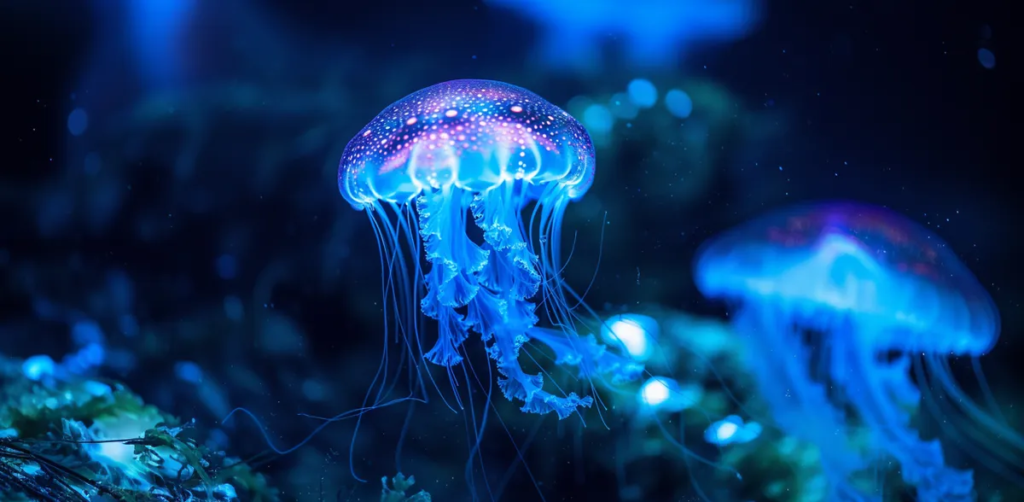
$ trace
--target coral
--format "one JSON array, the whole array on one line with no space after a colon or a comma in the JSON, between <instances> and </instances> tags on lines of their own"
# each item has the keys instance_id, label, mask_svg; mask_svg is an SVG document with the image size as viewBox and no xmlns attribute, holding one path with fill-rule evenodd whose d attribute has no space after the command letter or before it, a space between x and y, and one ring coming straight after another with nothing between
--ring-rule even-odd
<instances>
[{"instance_id":1,"label":"coral","mask_svg":"<svg viewBox=\"0 0 1024 502\"><path fill-rule=\"evenodd\" d=\"M117 382L68 376L33 379L25 372L21 361L1 358L0 377L4 383L0 390L0 498L7 500L84 501L88 500L119 501L226 501L240 499L268 502L277 500L277 494L260 474L254 472L244 462L203 446L196 438L198 432L192 421L180 425L178 420L143 402L139 397Z\"/></svg>"},{"instance_id":2,"label":"coral","mask_svg":"<svg viewBox=\"0 0 1024 502\"><path fill-rule=\"evenodd\" d=\"M381 478L383 487L381 497L381 502L431 502L431 498L430 494L422 490L410 496L406 495L406 491L410 489L415 484L415 480L413 476L407 477L401 473L399 473L391 479L391 487L389 487L388 477Z\"/></svg>"}]
</instances>

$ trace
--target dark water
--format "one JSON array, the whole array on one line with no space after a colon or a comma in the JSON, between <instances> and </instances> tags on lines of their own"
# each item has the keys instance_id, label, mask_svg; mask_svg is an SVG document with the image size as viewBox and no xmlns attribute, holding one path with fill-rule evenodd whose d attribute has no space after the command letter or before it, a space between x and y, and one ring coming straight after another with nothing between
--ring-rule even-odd
<instances>
[{"instance_id":1,"label":"dark water","mask_svg":"<svg viewBox=\"0 0 1024 502\"><path fill-rule=\"evenodd\" d=\"M690 275L694 256L703 241L750 218L803 201L846 199L889 208L934 233L977 277L999 308L1002 337L981 364L1007 426L1021 431L1017 369L1024 278L1018 270L1022 180L1011 146L1017 138L1015 28L1007 6L996 2L814 2L584 1L304 2L3 2L4 69L0 247L0 349L9 379L23 378L23 359L46 354L76 379L112 379L173 417L196 421L196 440L251 462L283 500L378 500L380 478L403 471L438 500L723 500L819 500L820 468L774 431L742 445L716 448L700 437L709 425L734 412L774 430L749 371L735 356L681 349L723 335L726 306L703 299ZM564 419L522 413L495 389L492 406L483 405L493 373L476 334L465 343L481 383L457 413L444 369L429 368L439 383L426 403L396 405L328 426L287 456L268 453L267 438L279 449L299 444L321 421L297 415L332 416L361 406L377 372L384 343L396 358L402 344L384 341L381 264L371 223L338 194L337 165L348 140L387 105L424 86L461 78L500 80L527 88L579 119L594 139L597 170L591 191L567 210L562 238L572 255L563 277L601 317L640 312L658 319L668 340L647 370L704 390L702 405L662 416L662 426L639 419L640 383L590 389L536 353L540 365L569 390L602 396L606 406ZM1011 443L975 421L922 413L913 424L925 437L943 440L948 464L973 469L978 500L1015 500L1024 455L991 455ZM968 357L957 357L950 368L968 394L985 401ZM879 471L886 501L908 496L896 472ZM687 93L693 112L674 115L665 102L671 89ZM25 390L17 386L0 405L0 430L13 427L7 417ZM411 384L392 362L393 397L405 396ZM642 92L628 93L637 78L657 88L649 109ZM62 408L39 427L58 427L59 416L93 423ZM249 409L261 424L240 416L220 422L235 406ZM732 394L758 413L745 414L726 398ZM978 433L982 447L958 437L963 429ZM728 334L726 352L740 354L735 335ZM477 439L472 432L487 411L487 423Z\"/></svg>"}]
</instances>

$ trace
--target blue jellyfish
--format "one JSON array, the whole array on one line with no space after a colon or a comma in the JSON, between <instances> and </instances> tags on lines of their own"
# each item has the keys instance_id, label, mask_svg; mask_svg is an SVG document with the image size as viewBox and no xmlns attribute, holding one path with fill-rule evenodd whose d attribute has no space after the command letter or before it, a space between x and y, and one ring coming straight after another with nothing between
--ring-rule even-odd
<instances>
[{"instance_id":1,"label":"blue jellyfish","mask_svg":"<svg viewBox=\"0 0 1024 502\"><path fill-rule=\"evenodd\" d=\"M595 170L594 151L587 131L567 113L527 90L501 82L482 80L455 80L434 85L409 95L386 108L352 139L345 149L338 172L339 190L355 209L366 210L375 231L382 260L388 331L400 336L414 361L425 360L448 369L454 390L454 369L467 356L464 344L473 332L480 336L497 367L499 388L508 399L522 402L522 411L541 414L553 412L562 419L593 403L593 397L545 389L542 374L530 374L519 365L520 349L529 341L537 341L552 350L556 364L576 366L584 378L597 377L620 381L637 377L643 366L607 350L593 335L579 336L573 328L578 315L567 299L580 300L561 280L561 231L566 204L583 196L591 185ZM538 327L542 314L554 328Z\"/></svg>"},{"instance_id":2,"label":"blue jellyfish","mask_svg":"<svg viewBox=\"0 0 1024 502\"><path fill-rule=\"evenodd\" d=\"M914 366L919 385L930 379L947 397L930 401L970 402L953 381L944 357L948 355L978 356L993 348L999 333L1000 319L991 297L939 237L890 210L853 203L823 203L805 205L771 214L731 230L705 244L695 261L695 280L703 295L733 303L733 324L750 345L747 359L777 422L787 434L815 443L822 451L822 462L832 484L833 500L878 500L878 495L855 488L850 476L870 467L876 458L853 443L851 429L855 424L869 431L868 451L885 453L899 462L904 481L916 487L920 501L970 500L973 487L972 472L947 467L939 441L926 441L910 426L910 411L918 406L923 398L908 369ZM1020 437L975 405L963 404L967 417L1015 442Z\"/></svg>"},{"instance_id":3,"label":"blue jellyfish","mask_svg":"<svg viewBox=\"0 0 1024 502\"><path fill-rule=\"evenodd\" d=\"M752 441L758 437L762 431L762 426L756 422L744 423L743 419L737 415L730 415L722 419L711 424L705 431L704 438L708 443L720 446L724 446L732 444L742 444Z\"/></svg>"},{"instance_id":4,"label":"blue jellyfish","mask_svg":"<svg viewBox=\"0 0 1024 502\"><path fill-rule=\"evenodd\" d=\"M637 0L626 2L615 0L592 0L582 3L578 0L487 0L490 4L511 9L538 22L542 27L541 54L545 62L554 68L600 69L601 47L612 34L623 41L627 62L644 67L655 67L673 64L675 58L697 43L738 40L750 32L760 17L761 3L757 0L719 0L712 2L697 0Z\"/></svg>"}]
</instances>

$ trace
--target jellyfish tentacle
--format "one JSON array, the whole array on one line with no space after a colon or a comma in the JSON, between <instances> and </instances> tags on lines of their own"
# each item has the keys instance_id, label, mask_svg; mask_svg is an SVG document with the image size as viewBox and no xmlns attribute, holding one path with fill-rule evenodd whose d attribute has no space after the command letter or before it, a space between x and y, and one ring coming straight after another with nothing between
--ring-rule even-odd
<instances>
[{"instance_id":1,"label":"jellyfish tentacle","mask_svg":"<svg viewBox=\"0 0 1024 502\"><path fill-rule=\"evenodd\" d=\"M748 344L747 365L756 375L764 398L768 401L779 427L788 434L816 445L831 444L839 447L821 449L821 460L833 494L843 494L844 500L873 500L848 483L850 475L867 467L867 460L849 446L849 430L843 413L829 399L824 385L813 381L800 370L808 367L809 355L794 329L778 329L784 322L774 310L748 305L738 311L733 324ZM794 356L801 360L794 364L786 358Z\"/></svg>"},{"instance_id":2,"label":"jellyfish tentacle","mask_svg":"<svg viewBox=\"0 0 1024 502\"><path fill-rule=\"evenodd\" d=\"M529 339L526 334L537 320L533 313L535 306L526 300L518 300L508 295L503 298L498 293L482 287L469 306L468 318L487 345L487 353L495 362L500 374L498 379L499 387L507 399L523 401L522 411L531 413L544 414L554 411L561 419L570 416L580 406L589 407L593 400L589 396L581 398L573 392L561 398L543 390L543 378L541 374L529 375L518 364L519 350ZM506 257L500 255L493 257L493 261L504 261Z\"/></svg>"},{"instance_id":3,"label":"jellyfish tentacle","mask_svg":"<svg viewBox=\"0 0 1024 502\"><path fill-rule=\"evenodd\" d=\"M554 352L556 365L578 366L580 378L589 379L610 375L612 385L616 385L636 380L644 372L644 366L627 357L609 351L607 346L599 343L594 335L590 334L585 336L552 329L534 327L527 331L527 336L544 344Z\"/></svg>"},{"instance_id":4,"label":"jellyfish tentacle","mask_svg":"<svg viewBox=\"0 0 1024 502\"><path fill-rule=\"evenodd\" d=\"M515 192L518 188L515 183L507 181L497 187L476 195L471 205L477 227L481 228L489 258L479 273L479 290L469 305L467 319L488 343L487 353L494 360L501 375L498 380L500 389L508 399L523 401L522 411L541 414L556 412L560 418L569 417L579 406L588 407L594 402L590 397L581 398L573 392L561 398L543 390L543 376L539 374L531 375L523 371L518 361L520 347L529 340L527 333L536 324L535 305L530 300L537 292L543 279L537 268L537 259L524 235L518 216L520 209Z\"/></svg>"},{"instance_id":5,"label":"jellyfish tentacle","mask_svg":"<svg viewBox=\"0 0 1024 502\"><path fill-rule=\"evenodd\" d=\"M879 446L899 462L904 481L917 488L919 500L923 502L965 502L973 500L973 471L956 469L946 465L941 444L938 440L925 441L910 425L909 413L895 405L887 395L892 390L914 385L909 382L909 374L903 374L880 365L869 350L858 349L853 343L845 343L843 349L848 355L848 365L856 380L868 383L849 393L851 400L860 411L864 421L868 423Z\"/></svg>"},{"instance_id":6,"label":"jellyfish tentacle","mask_svg":"<svg viewBox=\"0 0 1024 502\"><path fill-rule=\"evenodd\" d=\"M417 199L420 232L426 257L431 264L431 269L426 275L427 292L421 302L421 309L425 315L438 321L438 341L424 356L428 360L441 366L450 367L461 362L459 347L468 337L472 323L454 309L466 306L478 292L479 288L476 273L487 265L489 253L471 240L466 233L466 194L461 190L448 187L434 192L424 192Z\"/></svg>"}]
</instances>

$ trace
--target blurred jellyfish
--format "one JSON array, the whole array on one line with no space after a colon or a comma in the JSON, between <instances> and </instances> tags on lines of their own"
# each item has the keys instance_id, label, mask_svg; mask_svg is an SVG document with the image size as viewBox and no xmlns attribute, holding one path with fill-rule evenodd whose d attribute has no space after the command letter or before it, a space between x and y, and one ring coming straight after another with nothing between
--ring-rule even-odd
<instances>
[{"instance_id":1,"label":"blurred jellyfish","mask_svg":"<svg viewBox=\"0 0 1024 502\"><path fill-rule=\"evenodd\" d=\"M69 115L67 121L67 126L70 133L74 136L80 136L85 132L88 126L88 115L85 110L79 107L74 109Z\"/></svg>"},{"instance_id":2,"label":"blurred jellyfish","mask_svg":"<svg viewBox=\"0 0 1024 502\"><path fill-rule=\"evenodd\" d=\"M90 344L104 344L105 336L101 328L95 321L89 320L76 321L72 326L71 333L72 339L76 345L80 347Z\"/></svg>"},{"instance_id":3,"label":"blurred jellyfish","mask_svg":"<svg viewBox=\"0 0 1024 502\"><path fill-rule=\"evenodd\" d=\"M646 67L670 65L693 44L708 41L725 41L740 38L749 32L759 17L759 2L755 0L719 0L712 2L693 0L637 0L630 2L615 0L589 0L583 9L579 0L488 0L492 4L516 10L545 26L545 40L540 49L545 61L553 67L592 70L599 68L601 61L600 49L610 34L621 37L625 45L625 56L631 64Z\"/></svg>"},{"instance_id":4,"label":"blurred jellyfish","mask_svg":"<svg viewBox=\"0 0 1024 502\"><path fill-rule=\"evenodd\" d=\"M994 69L996 63L996 59L994 53L990 50L986 48L982 48L978 50L977 55L979 63L986 69Z\"/></svg>"},{"instance_id":5,"label":"blurred jellyfish","mask_svg":"<svg viewBox=\"0 0 1024 502\"><path fill-rule=\"evenodd\" d=\"M194 18L195 0L149 0L137 2L129 2L125 7L127 20L130 26L131 46L137 71L147 85L161 87L176 84L181 77L184 65L188 60L188 53L183 43L186 39L184 32L190 20Z\"/></svg>"},{"instance_id":6,"label":"blurred jellyfish","mask_svg":"<svg viewBox=\"0 0 1024 502\"><path fill-rule=\"evenodd\" d=\"M990 296L941 239L901 216L884 209L852 203L803 205L758 219L710 241L701 250L695 264L695 280L705 296L735 303L734 326L750 345L747 360L780 427L788 434L818 444L834 498L863 500L872 498L849 483L850 476L876 460L853 446L844 411L849 404L870 432L870 452L884 452L899 461L904 481L916 487L921 501L969 500L972 489L972 473L947 467L938 441L924 441L910 425L909 408L916 407L922 397L907 371L913 362L920 383L930 382L947 395L927 401L952 422L958 410L971 421L949 433L974 439L991 448L997 437L1019 449L1020 436L973 404L953 381L945 354L977 356L991 349L998 337L1000 320ZM895 361L885 358L886 352L900 354ZM1002 453L1007 449L995 447L987 450Z\"/></svg>"},{"instance_id":7,"label":"blurred jellyfish","mask_svg":"<svg viewBox=\"0 0 1024 502\"><path fill-rule=\"evenodd\" d=\"M223 254L216 259L215 266L218 275L221 279L228 280L233 279L237 276L239 267L237 258L230 254Z\"/></svg>"},{"instance_id":8,"label":"blurred jellyfish","mask_svg":"<svg viewBox=\"0 0 1024 502\"><path fill-rule=\"evenodd\" d=\"M174 366L174 372L176 377L180 380L187 383L199 385L203 380L203 371L195 362L189 361L177 361Z\"/></svg>"},{"instance_id":9,"label":"blurred jellyfish","mask_svg":"<svg viewBox=\"0 0 1024 502\"><path fill-rule=\"evenodd\" d=\"M657 411L678 412L695 406L703 397L703 389L697 384L687 384L681 385L673 379L665 377L652 377L643 384L637 394L641 405L641 411Z\"/></svg>"},{"instance_id":10,"label":"blurred jellyfish","mask_svg":"<svg viewBox=\"0 0 1024 502\"><path fill-rule=\"evenodd\" d=\"M462 407L454 368L466 357L464 343L474 331L486 345L486 354L497 363L499 388L508 399L522 402L522 411L566 417L592 404L594 398L571 393L556 395L544 389L542 374L528 374L518 362L524 343L536 340L553 351L556 364L577 366L584 380L607 375L613 382L633 379L643 367L608 350L591 335L582 338L573 329L576 316L566 299L573 294L560 278L562 218L568 202L583 196L592 183L595 169L593 148L588 133L573 117L527 90L501 82L481 80L456 80L422 89L394 103L372 120L346 147L338 173L339 191L355 209L366 210L376 234L382 260L387 329L405 341L404 349L413 361L424 359L447 369L458 406ZM427 351L428 326L420 314L436 320L436 340ZM537 327L541 312L557 329ZM544 300L545 311L536 312L537 300ZM424 374L414 365L417 378ZM425 270L420 259L430 264Z\"/></svg>"},{"instance_id":11,"label":"blurred jellyfish","mask_svg":"<svg viewBox=\"0 0 1024 502\"><path fill-rule=\"evenodd\" d=\"M742 418L736 415L731 415L710 425L705 431L705 442L719 446L723 446L731 444L740 444L749 442L757 438L762 431L762 426L755 422L745 424Z\"/></svg>"},{"instance_id":12,"label":"blurred jellyfish","mask_svg":"<svg viewBox=\"0 0 1024 502\"><path fill-rule=\"evenodd\" d=\"M38 355L27 358L22 365L22 371L25 377L34 381L38 381L53 375L56 365L52 358L46 355Z\"/></svg>"},{"instance_id":13,"label":"blurred jellyfish","mask_svg":"<svg viewBox=\"0 0 1024 502\"><path fill-rule=\"evenodd\" d=\"M621 346L635 361L646 361L652 355L655 344L659 336L659 327L656 320L648 316L633 314L621 314L607 318L601 329L602 338L609 346Z\"/></svg>"}]
</instances>

